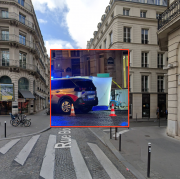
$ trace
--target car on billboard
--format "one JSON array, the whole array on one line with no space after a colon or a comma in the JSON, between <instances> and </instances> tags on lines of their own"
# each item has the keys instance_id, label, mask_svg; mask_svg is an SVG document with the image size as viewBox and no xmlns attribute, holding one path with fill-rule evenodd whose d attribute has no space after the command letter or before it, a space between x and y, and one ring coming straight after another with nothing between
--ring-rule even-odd
<instances>
[{"instance_id":1,"label":"car on billboard","mask_svg":"<svg viewBox=\"0 0 180 179\"><path fill-rule=\"evenodd\" d=\"M79 78L71 77L69 78L59 78L51 79L51 103L52 109L56 108L58 113L59 112L66 114L69 114L71 110L71 105L73 104L75 109L80 109L83 113L87 113L91 111L92 107L98 105L98 100L97 95L96 88L93 83L92 80L84 78Z\"/></svg>"}]
</instances>

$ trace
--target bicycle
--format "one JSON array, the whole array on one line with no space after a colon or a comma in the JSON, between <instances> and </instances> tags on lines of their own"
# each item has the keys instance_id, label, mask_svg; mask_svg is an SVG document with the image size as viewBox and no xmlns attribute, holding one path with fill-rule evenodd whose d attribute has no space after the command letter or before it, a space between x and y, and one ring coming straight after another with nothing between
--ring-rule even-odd
<instances>
[{"instance_id":1,"label":"bicycle","mask_svg":"<svg viewBox=\"0 0 180 179\"><path fill-rule=\"evenodd\" d=\"M28 127L31 125L31 119L26 119L26 114L25 116L24 114L23 119L19 119L19 117L17 120L13 120L12 124L15 128L16 127L20 124L21 124L21 126L25 125L23 126Z\"/></svg>"}]
</instances>

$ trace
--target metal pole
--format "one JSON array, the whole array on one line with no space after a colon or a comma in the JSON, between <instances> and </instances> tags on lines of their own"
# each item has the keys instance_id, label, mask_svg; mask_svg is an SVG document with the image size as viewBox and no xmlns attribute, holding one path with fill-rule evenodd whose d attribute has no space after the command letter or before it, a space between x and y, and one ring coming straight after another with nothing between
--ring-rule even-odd
<instances>
[{"instance_id":1,"label":"metal pole","mask_svg":"<svg viewBox=\"0 0 180 179\"><path fill-rule=\"evenodd\" d=\"M148 158L147 171L147 177L150 178L150 166L151 152L151 143L148 143Z\"/></svg>"},{"instance_id":2,"label":"metal pole","mask_svg":"<svg viewBox=\"0 0 180 179\"><path fill-rule=\"evenodd\" d=\"M119 134L119 151L121 151L121 134Z\"/></svg>"},{"instance_id":3,"label":"metal pole","mask_svg":"<svg viewBox=\"0 0 180 179\"><path fill-rule=\"evenodd\" d=\"M4 134L6 139L6 120L5 122L5 126L4 124L5 129L5 133Z\"/></svg>"},{"instance_id":4,"label":"metal pole","mask_svg":"<svg viewBox=\"0 0 180 179\"><path fill-rule=\"evenodd\" d=\"M159 118L159 128L160 126L160 116Z\"/></svg>"},{"instance_id":5,"label":"metal pole","mask_svg":"<svg viewBox=\"0 0 180 179\"><path fill-rule=\"evenodd\" d=\"M117 130L117 126L115 129L115 140L117 140L117 135L116 137Z\"/></svg>"},{"instance_id":6,"label":"metal pole","mask_svg":"<svg viewBox=\"0 0 180 179\"><path fill-rule=\"evenodd\" d=\"M110 126L110 139L112 139L112 128Z\"/></svg>"},{"instance_id":7,"label":"metal pole","mask_svg":"<svg viewBox=\"0 0 180 179\"><path fill-rule=\"evenodd\" d=\"M137 121L137 112L136 114L136 123Z\"/></svg>"}]
</instances>

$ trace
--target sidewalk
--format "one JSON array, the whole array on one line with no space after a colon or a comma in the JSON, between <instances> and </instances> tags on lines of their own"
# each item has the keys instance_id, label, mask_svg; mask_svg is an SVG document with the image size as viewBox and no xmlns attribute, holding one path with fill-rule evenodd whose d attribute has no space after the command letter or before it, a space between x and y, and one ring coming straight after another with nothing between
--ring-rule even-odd
<instances>
[{"instance_id":1,"label":"sidewalk","mask_svg":"<svg viewBox=\"0 0 180 179\"><path fill-rule=\"evenodd\" d=\"M6 138L16 137L30 134L35 133L36 133L43 130L48 128L49 126L50 128L50 115L46 115L45 110L44 110L32 115L26 115L28 116L26 117L31 119L31 125L30 127L26 127L22 126L22 128L20 125L16 127L13 127L10 123L11 118L10 115L6 115L0 116L0 140L4 138L4 123L6 120Z\"/></svg>"},{"instance_id":2,"label":"sidewalk","mask_svg":"<svg viewBox=\"0 0 180 179\"><path fill-rule=\"evenodd\" d=\"M89 129L98 137L109 147L119 160L121 160L128 169L138 178L147 178L147 168L148 146L148 142L150 142L152 147L151 150L151 167L150 178L155 179L169 179L171 178L176 179L180 179L180 172L179 168L180 164L180 157L179 153L180 145L180 141L176 139L166 136L166 121L162 122L160 127L158 127L158 122L151 121L147 122L130 122L130 128L118 128L119 134L121 131L121 152L119 152L119 140L114 138L110 140L110 135L109 128L103 128ZM115 132L113 128L113 134Z\"/></svg>"}]
</instances>

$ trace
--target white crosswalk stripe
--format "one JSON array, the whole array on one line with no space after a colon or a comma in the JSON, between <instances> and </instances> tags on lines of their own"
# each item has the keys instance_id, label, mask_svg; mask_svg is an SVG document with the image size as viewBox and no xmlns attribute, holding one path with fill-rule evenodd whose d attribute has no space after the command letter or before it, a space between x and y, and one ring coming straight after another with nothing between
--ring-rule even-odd
<instances>
[{"instance_id":1,"label":"white crosswalk stripe","mask_svg":"<svg viewBox=\"0 0 180 179\"><path fill-rule=\"evenodd\" d=\"M43 161L40 173L40 176L46 179L53 179L54 177L54 172L55 156L55 149L54 147L56 143L56 136L54 135L50 135L49 138L48 143L46 149L46 150Z\"/></svg>"},{"instance_id":2,"label":"white crosswalk stripe","mask_svg":"<svg viewBox=\"0 0 180 179\"><path fill-rule=\"evenodd\" d=\"M72 138L72 145L70 149L71 154L74 165L75 170L77 178L78 179L92 179L91 175L87 167L82 155L76 141L77 140L73 140Z\"/></svg>"},{"instance_id":3,"label":"white crosswalk stripe","mask_svg":"<svg viewBox=\"0 0 180 179\"><path fill-rule=\"evenodd\" d=\"M24 165L25 162L30 153L37 141L40 135L35 135L37 136L33 136L24 147L17 156L14 160L19 163L19 164Z\"/></svg>"},{"instance_id":4,"label":"white crosswalk stripe","mask_svg":"<svg viewBox=\"0 0 180 179\"><path fill-rule=\"evenodd\" d=\"M1 148L0 149L0 153L4 154L10 150L20 139L14 139L16 140L12 140L6 144L6 145Z\"/></svg>"},{"instance_id":5,"label":"white crosswalk stripe","mask_svg":"<svg viewBox=\"0 0 180 179\"><path fill-rule=\"evenodd\" d=\"M96 157L99 161L105 170L108 174L111 179L125 179L124 177L117 169L107 157L103 152L96 144L88 143L88 144L95 155Z\"/></svg>"}]
</instances>

